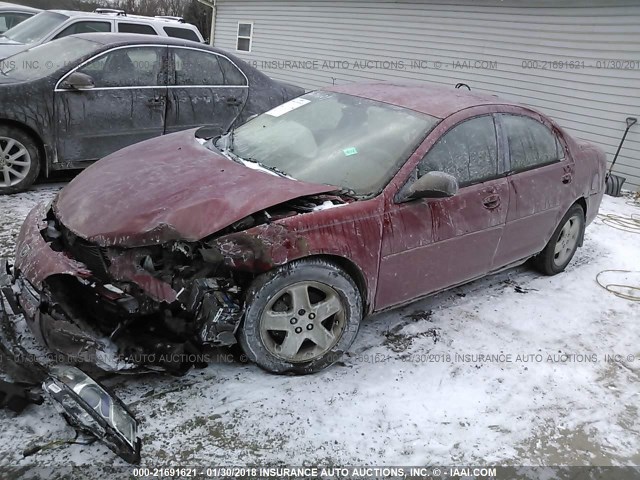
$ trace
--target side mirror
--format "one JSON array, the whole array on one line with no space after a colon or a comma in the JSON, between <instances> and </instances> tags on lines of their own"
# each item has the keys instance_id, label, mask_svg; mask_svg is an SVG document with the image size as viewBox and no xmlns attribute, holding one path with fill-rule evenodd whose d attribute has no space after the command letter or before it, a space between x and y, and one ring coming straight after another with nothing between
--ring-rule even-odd
<instances>
[{"instance_id":1,"label":"side mirror","mask_svg":"<svg viewBox=\"0 0 640 480\"><path fill-rule=\"evenodd\" d=\"M65 89L70 89L79 91L92 90L95 86L92 76L90 76L79 72L75 72L70 75L62 82L60 86Z\"/></svg>"},{"instance_id":2,"label":"side mirror","mask_svg":"<svg viewBox=\"0 0 640 480\"><path fill-rule=\"evenodd\" d=\"M405 198L408 200L412 199L427 198L441 198L454 196L458 191L459 186L456 178L449 174L437 171L427 173L418 179L408 187Z\"/></svg>"}]
</instances>

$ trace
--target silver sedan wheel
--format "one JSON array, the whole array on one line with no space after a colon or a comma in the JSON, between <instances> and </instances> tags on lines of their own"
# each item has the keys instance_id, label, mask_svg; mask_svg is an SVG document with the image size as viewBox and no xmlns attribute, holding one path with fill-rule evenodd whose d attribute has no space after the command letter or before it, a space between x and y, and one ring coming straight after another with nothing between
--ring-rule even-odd
<instances>
[{"instance_id":1,"label":"silver sedan wheel","mask_svg":"<svg viewBox=\"0 0 640 480\"><path fill-rule=\"evenodd\" d=\"M16 139L0 136L0 186L5 187L10 187L18 184L25 179L31 168L32 159L26 147Z\"/></svg>"},{"instance_id":2,"label":"silver sedan wheel","mask_svg":"<svg viewBox=\"0 0 640 480\"><path fill-rule=\"evenodd\" d=\"M581 225L581 219L577 214L570 217L564 225L556 242L554 253L554 262L556 266L563 266L571 257L576 247L579 240Z\"/></svg>"},{"instance_id":3,"label":"silver sedan wheel","mask_svg":"<svg viewBox=\"0 0 640 480\"><path fill-rule=\"evenodd\" d=\"M337 344L341 337L346 323L346 313L340 296L334 288L319 282L310 281L294 283L279 291L269 302L264 309L260 322L260 334L263 344L271 354L292 363L307 362L322 356Z\"/></svg>"}]
</instances>

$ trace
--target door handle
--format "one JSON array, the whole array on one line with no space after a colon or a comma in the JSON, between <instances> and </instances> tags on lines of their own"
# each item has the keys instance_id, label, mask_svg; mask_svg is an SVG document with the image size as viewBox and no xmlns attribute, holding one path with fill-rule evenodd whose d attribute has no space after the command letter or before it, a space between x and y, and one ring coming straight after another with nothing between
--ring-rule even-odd
<instances>
[{"instance_id":1,"label":"door handle","mask_svg":"<svg viewBox=\"0 0 640 480\"><path fill-rule=\"evenodd\" d=\"M156 96L156 97L149 99L147 103L148 103L149 106L154 106L163 105L165 101L163 96Z\"/></svg>"},{"instance_id":2,"label":"door handle","mask_svg":"<svg viewBox=\"0 0 640 480\"><path fill-rule=\"evenodd\" d=\"M571 173L565 173L561 178L563 184L567 184L571 183L572 179L572 177Z\"/></svg>"},{"instance_id":3,"label":"door handle","mask_svg":"<svg viewBox=\"0 0 640 480\"><path fill-rule=\"evenodd\" d=\"M226 101L227 105L232 106L238 106L242 105L242 102L238 99L234 97L230 97L226 99Z\"/></svg>"},{"instance_id":4,"label":"door handle","mask_svg":"<svg viewBox=\"0 0 640 480\"><path fill-rule=\"evenodd\" d=\"M491 194L483 199L483 206L488 209L493 209L497 208L500 204L500 196L497 194Z\"/></svg>"}]
</instances>

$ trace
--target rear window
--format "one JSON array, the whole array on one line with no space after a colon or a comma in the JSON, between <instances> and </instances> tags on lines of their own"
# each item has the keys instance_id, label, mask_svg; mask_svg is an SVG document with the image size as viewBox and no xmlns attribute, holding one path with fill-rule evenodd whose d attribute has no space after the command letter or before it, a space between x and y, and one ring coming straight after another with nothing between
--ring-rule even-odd
<instances>
[{"instance_id":1,"label":"rear window","mask_svg":"<svg viewBox=\"0 0 640 480\"><path fill-rule=\"evenodd\" d=\"M201 40L196 33L192 30L186 28L174 27L164 27L164 31L168 36L197 42L201 42Z\"/></svg>"},{"instance_id":2,"label":"rear window","mask_svg":"<svg viewBox=\"0 0 640 480\"><path fill-rule=\"evenodd\" d=\"M145 34L150 35L157 35L157 33L153 27L149 25L130 23L118 23L118 31L123 33Z\"/></svg>"}]
</instances>

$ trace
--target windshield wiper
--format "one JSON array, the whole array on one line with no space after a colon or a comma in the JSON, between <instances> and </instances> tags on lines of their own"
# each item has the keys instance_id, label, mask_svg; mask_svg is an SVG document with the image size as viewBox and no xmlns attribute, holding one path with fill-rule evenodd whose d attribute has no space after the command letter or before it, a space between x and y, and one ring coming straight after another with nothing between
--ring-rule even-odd
<instances>
[{"instance_id":1,"label":"windshield wiper","mask_svg":"<svg viewBox=\"0 0 640 480\"><path fill-rule=\"evenodd\" d=\"M223 135L219 136L212 144L221 151L226 150L233 152L234 146L234 134L235 128L231 128L228 132Z\"/></svg>"},{"instance_id":2,"label":"windshield wiper","mask_svg":"<svg viewBox=\"0 0 640 480\"><path fill-rule=\"evenodd\" d=\"M356 200L360 199L360 198L354 190L347 188L341 188L334 191L343 196L349 197Z\"/></svg>"},{"instance_id":3,"label":"windshield wiper","mask_svg":"<svg viewBox=\"0 0 640 480\"><path fill-rule=\"evenodd\" d=\"M255 159L248 157L247 158L238 156L233 154L242 161L244 161L256 164L262 168L270 171L278 175L278 176L293 179L293 178L281 170L276 167L266 165L262 163Z\"/></svg>"}]
</instances>

